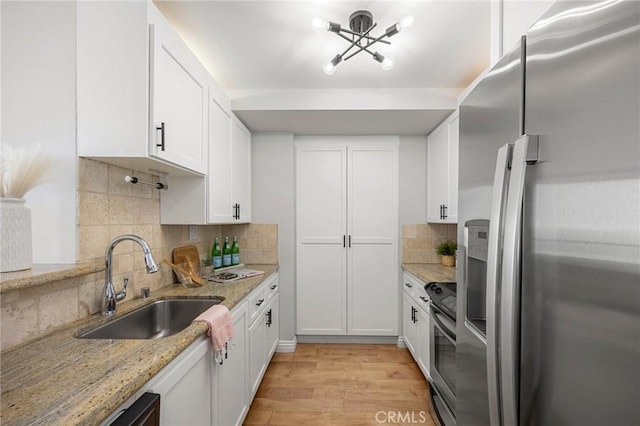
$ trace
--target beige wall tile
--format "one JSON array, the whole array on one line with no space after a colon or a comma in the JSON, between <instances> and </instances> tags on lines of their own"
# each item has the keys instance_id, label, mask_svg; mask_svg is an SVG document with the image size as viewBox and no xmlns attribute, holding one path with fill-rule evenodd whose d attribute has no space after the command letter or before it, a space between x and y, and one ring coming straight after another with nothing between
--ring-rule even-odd
<instances>
[{"instance_id":1,"label":"beige wall tile","mask_svg":"<svg viewBox=\"0 0 640 426\"><path fill-rule=\"evenodd\" d=\"M133 223L138 224L155 224L159 223L160 219L159 210L159 205L158 201L153 199L133 198Z\"/></svg>"},{"instance_id":2,"label":"beige wall tile","mask_svg":"<svg viewBox=\"0 0 640 426\"><path fill-rule=\"evenodd\" d=\"M83 158L79 158L78 165L78 191L86 191L106 194L108 191L108 165L100 162Z\"/></svg>"},{"instance_id":3,"label":"beige wall tile","mask_svg":"<svg viewBox=\"0 0 640 426\"><path fill-rule=\"evenodd\" d=\"M133 174L131 170L126 169L118 167L113 165L109 165L109 194L116 195L131 196L132 192L132 188L134 185L124 180L127 175L131 176Z\"/></svg>"},{"instance_id":4,"label":"beige wall tile","mask_svg":"<svg viewBox=\"0 0 640 426\"><path fill-rule=\"evenodd\" d=\"M37 301L30 298L20 298L9 303L5 303L6 295L3 294L0 315L0 348L3 350L11 347L37 336L38 330L38 322Z\"/></svg>"},{"instance_id":5,"label":"beige wall tile","mask_svg":"<svg viewBox=\"0 0 640 426\"><path fill-rule=\"evenodd\" d=\"M103 294L105 282L104 284L104 276L102 279L85 282L78 287L78 317L81 318L100 312L101 308L101 297Z\"/></svg>"},{"instance_id":6,"label":"beige wall tile","mask_svg":"<svg viewBox=\"0 0 640 426\"><path fill-rule=\"evenodd\" d=\"M261 224L253 224L253 223L248 225L247 232L247 238L262 238L263 234L263 228Z\"/></svg>"},{"instance_id":7,"label":"beige wall tile","mask_svg":"<svg viewBox=\"0 0 640 426\"><path fill-rule=\"evenodd\" d=\"M104 257L106 247L110 240L109 237L109 226L78 226L78 261L84 261Z\"/></svg>"},{"instance_id":8,"label":"beige wall tile","mask_svg":"<svg viewBox=\"0 0 640 426\"><path fill-rule=\"evenodd\" d=\"M416 238L417 236L417 225L405 224L403 224L402 227L403 236L407 238Z\"/></svg>"},{"instance_id":9,"label":"beige wall tile","mask_svg":"<svg viewBox=\"0 0 640 426\"><path fill-rule=\"evenodd\" d=\"M134 203L131 197L116 195L110 195L109 200L109 223L112 225L126 225L133 224Z\"/></svg>"},{"instance_id":10,"label":"beige wall tile","mask_svg":"<svg viewBox=\"0 0 640 426\"><path fill-rule=\"evenodd\" d=\"M39 315L39 331L42 333L50 329L75 320L78 318L78 288L71 288L65 290L54 292L41 296L38 303Z\"/></svg>"},{"instance_id":11,"label":"beige wall tile","mask_svg":"<svg viewBox=\"0 0 640 426\"><path fill-rule=\"evenodd\" d=\"M109 222L109 200L107 194L81 191L77 191L77 225L107 225Z\"/></svg>"}]
</instances>

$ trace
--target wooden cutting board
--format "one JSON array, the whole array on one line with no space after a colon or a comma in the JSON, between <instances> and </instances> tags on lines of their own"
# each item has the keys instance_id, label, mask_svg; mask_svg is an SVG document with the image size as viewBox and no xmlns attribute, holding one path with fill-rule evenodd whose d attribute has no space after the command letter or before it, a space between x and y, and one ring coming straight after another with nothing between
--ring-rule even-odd
<instances>
[{"instance_id":1,"label":"wooden cutting board","mask_svg":"<svg viewBox=\"0 0 640 426\"><path fill-rule=\"evenodd\" d=\"M200 260L197 247L192 245L188 246L178 247L172 250L173 264L179 265L182 263L186 264L187 268L196 269L193 271L199 275L200 264Z\"/></svg>"}]
</instances>

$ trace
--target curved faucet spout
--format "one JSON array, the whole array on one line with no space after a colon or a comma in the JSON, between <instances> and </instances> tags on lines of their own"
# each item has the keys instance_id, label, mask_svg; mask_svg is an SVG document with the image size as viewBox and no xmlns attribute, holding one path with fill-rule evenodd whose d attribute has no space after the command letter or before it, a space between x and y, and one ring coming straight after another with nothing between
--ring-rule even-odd
<instances>
[{"instance_id":1,"label":"curved faucet spout","mask_svg":"<svg viewBox=\"0 0 640 426\"><path fill-rule=\"evenodd\" d=\"M158 266L146 241L136 235L126 234L114 238L107 246L105 254L105 261L106 265L105 274L105 286L102 307L102 314L110 316L116 314L116 302L125 298L128 280L125 276L124 287L120 292L116 292L112 282L112 256L115 246L122 241L129 240L133 241L139 244L143 250L147 273L154 273L158 271Z\"/></svg>"}]
</instances>

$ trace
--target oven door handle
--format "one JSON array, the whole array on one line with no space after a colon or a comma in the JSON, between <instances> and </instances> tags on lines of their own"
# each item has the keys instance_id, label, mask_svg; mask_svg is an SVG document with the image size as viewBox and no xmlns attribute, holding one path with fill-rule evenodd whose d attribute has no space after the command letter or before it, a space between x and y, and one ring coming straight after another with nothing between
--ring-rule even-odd
<instances>
[{"instance_id":1,"label":"oven door handle","mask_svg":"<svg viewBox=\"0 0 640 426\"><path fill-rule=\"evenodd\" d=\"M438 308L432 304L430 305L431 311L431 317L434 321L436 326L455 344L456 339L455 328L455 323L452 321Z\"/></svg>"}]
</instances>

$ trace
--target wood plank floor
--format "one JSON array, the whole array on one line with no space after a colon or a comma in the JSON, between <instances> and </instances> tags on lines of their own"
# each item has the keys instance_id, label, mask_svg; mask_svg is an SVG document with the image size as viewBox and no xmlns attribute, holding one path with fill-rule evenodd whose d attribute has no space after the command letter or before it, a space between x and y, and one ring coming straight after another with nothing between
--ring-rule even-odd
<instances>
[{"instance_id":1,"label":"wood plank floor","mask_svg":"<svg viewBox=\"0 0 640 426\"><path fill-rule=\"evenodd\" d=\"M408 350L399 348L393 345L333 344L298 344L295 353L275 353L245 420L245 425L343 425L418 424L435 426L428 412L428 385Z\"/></svg>"}]
</instances>

